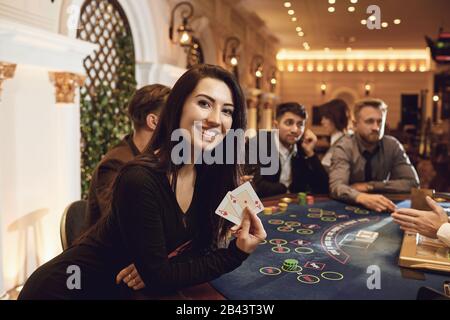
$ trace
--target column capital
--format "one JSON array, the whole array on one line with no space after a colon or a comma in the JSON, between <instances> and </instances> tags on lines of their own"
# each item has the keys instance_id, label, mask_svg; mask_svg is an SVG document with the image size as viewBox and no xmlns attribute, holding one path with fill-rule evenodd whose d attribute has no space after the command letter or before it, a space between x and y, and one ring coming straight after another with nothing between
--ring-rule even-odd
<instances>
[{"instance_id":1,"label":"column capital","mask_svg":"<svg viewBox=\"0 0 450 320\"><path fill-rule=\"evenodd\" d=\"M56 90L55 93L55 97L56 103L75 103L75 90L77 87L81 87L84 83L86 76L73 73L69 72L49 72L49 76L51 81L54 85Z\"/></svg>"},{"instance_id":2,"label":"column capital","mask_svg":"<svg viewBox=\"0 0 450 320\"><path fill-rule=\"evenodd\" d=\"M0 61L0 100L1 102L1 98L3 82L6 80L12 79L14 77L16 68L17 65L15 64L2 61Z\"/></svg>"}]
</instances>

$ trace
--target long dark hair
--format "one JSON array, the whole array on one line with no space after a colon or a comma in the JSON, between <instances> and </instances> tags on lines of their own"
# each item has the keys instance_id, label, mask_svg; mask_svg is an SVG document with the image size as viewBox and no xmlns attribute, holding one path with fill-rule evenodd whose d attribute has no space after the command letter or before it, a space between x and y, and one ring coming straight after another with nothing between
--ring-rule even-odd
<instances>
[{"instance_id":1,"label":"long dark hair","mask_svg":"<svg viewBox=\"0 0 450 320\"><path fill-rule=\"evenodd\" d=\"M245 98L238 82L233 74L218 66L202 64L193 67L181 76L174 86L168 98L167 103L161 114L155 131L147 149L134 161L126 166L139 165L153 169L166 174L171 178L171 186L175 192L178 173L182 165L177 165L172 162L171 155L173 148L180 142L172 141L171 137L174 130L179 129L183 108L186 101L202 79L211 78L223 81L228 87L232 94L234 109L231 129L246 129L246 109ZM230 225L214 213L215 210L228 191L232 190L238 186L241 169L237 161L237 154L240 150L234 149L235 158L232 164L216 164L208 165L204 164L196 165L197 173L197 183L196 181L198 199L202 206L196 209L201 211L196 214L199 218L197 240L214 246L224 240ZM221 144L227 140L225 136Z\"/></svg>"},{"instance_id":2,"label":"long dark hair","mask_svg":"<svg viewBox=\"0 0 450 320\"><path fill-rule=\"evenodd\" d=\"M321 117L324 117L332 121L337 130L344 132L348 129L350 116L350 110L347 104L344 100L340 99L334 99L324 104L319 107Z\"/></svg>"}]
</instances>

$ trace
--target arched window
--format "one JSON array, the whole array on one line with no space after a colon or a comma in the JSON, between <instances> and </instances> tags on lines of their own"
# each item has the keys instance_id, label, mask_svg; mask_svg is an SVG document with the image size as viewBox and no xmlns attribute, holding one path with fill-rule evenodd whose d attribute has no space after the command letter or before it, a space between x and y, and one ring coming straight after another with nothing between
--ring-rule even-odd
<instances>
[{"instance_id":1,"label":"arched window","mask_svg":"<svg viewBox=\"0 0 450 320\"><path fill-rule=\"evenodd\" d=\"M81 118L82 148L82 187L83 195L86 196L92 173L103 155L114 145L118 143L123 136L131 131L131 125L126 113L126 108L129 100L136 88L135 73L135 54L132 33L126 15L117 0L86 0L83 4L80 15L80 28L77 34L77 38L99 45L99 49L86 58L83 63L86 70L87 78L84 86L81 90Z\"/></svg>"}]
</instances>

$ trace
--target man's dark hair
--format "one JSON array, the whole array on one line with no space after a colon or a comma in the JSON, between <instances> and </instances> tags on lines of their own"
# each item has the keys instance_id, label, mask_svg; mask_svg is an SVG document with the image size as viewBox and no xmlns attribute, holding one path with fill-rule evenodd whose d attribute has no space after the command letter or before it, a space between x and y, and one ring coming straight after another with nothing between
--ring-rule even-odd
<instances>
[{"instance_id":1,"label":"man's dark hair","mask_svg":"<svg viewBox=\"0 0 450 320\"><path fill-rule=\"evenodd\" d=\"M135 130L143 129L146 125L146 119L149 113L153 113L158 115L163 107L166 103L168 96L170 92L170 88L166 86L159 84L154 84L145 86L136 91L131 100L128 106L128 114L133 124Z\"/></svg>"},{"instance_id":2,"label":"man's dark hair","mask_svg":"<svg viewBox=\"0 0 450 320\"><path fill-rule=\"evenodd\" d=\"M290 112L299 116L306 120L307 118L307 112L304 106L299 104L300 103L292 102L289 102L278 105L276 112L276 119L280 119L285 113Z\"/></svg>"}]
</instances>

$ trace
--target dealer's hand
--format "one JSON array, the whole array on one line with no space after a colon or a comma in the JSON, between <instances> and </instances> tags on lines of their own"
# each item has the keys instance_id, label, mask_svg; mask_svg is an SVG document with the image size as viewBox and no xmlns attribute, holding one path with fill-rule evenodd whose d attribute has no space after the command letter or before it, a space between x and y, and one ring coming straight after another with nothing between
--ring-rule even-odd
<instances>
[{"instance_id":1,"label":"dealer's hand","mask_svg":"<svg viewBox=\"0 0 450 320\"><path fill-rule=\"evenodd\" d=\"M401 229L405 231L420 234L430 238L437 238L437 233L439 229L444 223L448 223L448 217L443 208L438 205L438 204L427 195L426 200L428 204L432 209L432 211L425 211L403 208L396 210L392 215L395 222L399 224Z\"/></svg>"}]
</instances>

